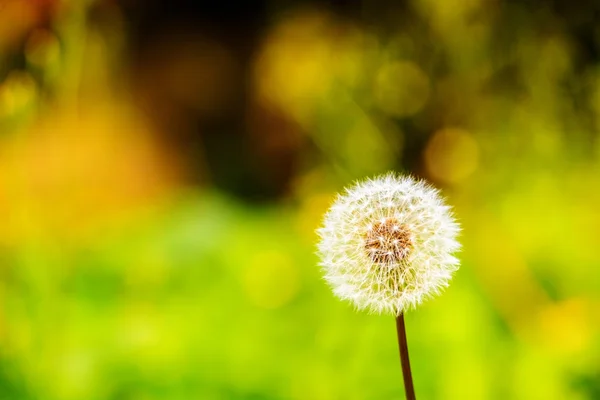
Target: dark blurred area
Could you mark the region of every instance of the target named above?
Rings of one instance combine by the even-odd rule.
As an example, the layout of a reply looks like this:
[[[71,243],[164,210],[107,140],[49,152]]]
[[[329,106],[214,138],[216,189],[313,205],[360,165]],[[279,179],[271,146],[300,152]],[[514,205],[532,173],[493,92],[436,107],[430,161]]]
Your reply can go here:
[[[295,11],[315,9],[350,24],[371,28],[382,40],[391,39],[400,31],[419,38],[419,56],[427,61],[430,71],[440,78],[451,73],[451,56],[436,40],[435,27],[428,26],[427,16],[409,2],[328,2],[308,1],[229,3],[200,4],[192,1],[152,1],[148,2],[124,1],[121,5],[125,16],[134,76],[143,75],[148,65],[156,65],[165,55],[155,48],[179,43],[187,53],[186,43],[206,41],[192,50],[206,70],[196,67],[193,73],[198,85],[196,92],[204,92],[210,105],[199,111],[193,98],[174,98],[168,87],[149,84],[158,81],[167,66],[158,64],[141,85],[155,92],[143,92],[145,100],[153,101],[153,110],[168,110],[157,123],[165,126],[165,130],[176,131],[169,139],[180,149],[206,148],[207,165],[215,184],[247,199],[263,200],[284,195],[288,190],[290,181],[299,171],[299,155],[309,144],[285,138],[295,134],[286,132],[301,129],[278,110],[252,97],[252,65],[276,16],[291,14]],[[535,1],[501,2],[489,1],[484,9],[465,10],[464,21],[472,25],[494,18],[491,44],[501,57],[511,53],[511,49],[518,40],[519,30],[509,29],[526,20],[540,37],[569,32],[574,48],[573,69],[576,74],[589,72],[597,63],[600,32],[597,22],[600,6],[590,1],[587,8],[580,3],[558,1],[541,3]],[[423,111],[426,127],[414,118],[391,121],[405,131],[407,142],[402,155],[392,167],[420,173],[420,159],[429,138],[428,134],[450,122],[458,125],[468,123],[472,110],[455,103],[456,110],[440,114],[441,105],[433,103]],[[520,66],[510,60],[499,60],[503,64],[482,83],[480,90],[494,93],[512,91],[515,96],[522,87]],[[577,96],[586,95],[578,85],[578,75],[562,83],[575,102]],[[169,128],[168,123],[175,120],[186,121],[187,130]],[[166,57],[171,68],[184,55],[177,53]],[[275,141],[284,142],[274,150],[269,148]],[[228,65],[222,69],[216,67],[219,60]],[[460,89],[456,88],[450,96],[460,96]],[[587,110],[589,120],[593,119],[592,110]],[[207,69],[205,64],[212,64],[213,70]]]
[[[269,1],[244,3],[141,0],[0,0],[0,399],[88,400],[211,399],[401,399],[403,394],[392,320],[358,313],[334,298],[323,282],[314,254],[315,228],[337,192],[352,181],[392,170],[425,178],[444,192],[463,228],[462,268],[445,294],[406,316],[416,390],[420,399],[600,399],[600,211],[600,3],[559,1],[435,0],[348,2]]]

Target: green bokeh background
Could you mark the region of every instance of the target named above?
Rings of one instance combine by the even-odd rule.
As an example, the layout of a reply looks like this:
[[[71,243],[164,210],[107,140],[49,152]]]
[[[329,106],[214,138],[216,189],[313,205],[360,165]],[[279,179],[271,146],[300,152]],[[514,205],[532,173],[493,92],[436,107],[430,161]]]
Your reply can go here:
[[[315,254],[315,229],[335,193],[354,180],[390,170],[413,173],[442,188],[463,227],[462,267],[445,293],[406,316],[415,387],[419,399],[600,399],[600,118],[599,32],[593,21],[593,1],[571,6],[503,3],[478,0],[463,2],[412,1],[400,6],[364,5],[348,13],[320,5],[270,6],[249,57],[213,30],[178,24],[137,48],[128,1],[0,1],[0,399],[20,400],[283,399],[404,399],[393,317],[361,314],[334,297],[322,279]]]

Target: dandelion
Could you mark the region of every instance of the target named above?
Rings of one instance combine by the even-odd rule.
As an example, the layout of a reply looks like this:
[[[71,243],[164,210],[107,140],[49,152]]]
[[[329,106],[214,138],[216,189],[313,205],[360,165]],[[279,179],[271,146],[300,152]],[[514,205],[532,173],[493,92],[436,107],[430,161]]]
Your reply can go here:
[[[426,299],[440,293],[448,284],[459,263],[454,253],[461,247],[456,238],[460,229],[451,212],[436,189],[411,177],[389,174],[358,183],[340,194],[324,217],[323,225],[318,231],[320,238],[318,250],[325,279],[339,298],[353,302],[356,308],[380,314],[392,314],[396,318],[407,397],[412,389],[403,315],[406,310],[413,309]]]
[[[458,260],[452,255],[460,246],[456,239],[459,228],[448,207],[440,196],[438,191],[425,183],[409,177],[398,177],[392,173],[356,184],[338,197],[324,218],[323,226],[318,230],[321,240],[318,247],[325,278],[337,296],[345,300],[350,300],[359,309],[366,309],[374,313],[398,315],[409,309],[413,309],[425,299],[439,293],[447,285],[458,265]]]

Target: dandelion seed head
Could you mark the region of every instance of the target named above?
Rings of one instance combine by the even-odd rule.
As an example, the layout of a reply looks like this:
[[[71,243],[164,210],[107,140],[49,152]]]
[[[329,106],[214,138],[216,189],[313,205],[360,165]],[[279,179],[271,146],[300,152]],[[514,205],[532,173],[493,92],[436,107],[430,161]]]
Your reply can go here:
[[[391,264],[399,262],[407,256],[412,246],[411,234],[407,227],[399,224],[394,218],[387,218],[372,225],[370,225],[365,234],[364,241],[364,247],[372,262],[378,264]]]
[[[375,313],[399,314],[415,307],[427,298],[439,293],[449,282],[459,263],[454,254],[461,247],[456,238],[460,229],[450,210],[436,189],[411,177],[388,174],[355,184],[339,195],[325,216],[322,226],[318,231],[320,238],[318,250],[325,278],[337,296],[350,301],[359,309],[365,309]]]

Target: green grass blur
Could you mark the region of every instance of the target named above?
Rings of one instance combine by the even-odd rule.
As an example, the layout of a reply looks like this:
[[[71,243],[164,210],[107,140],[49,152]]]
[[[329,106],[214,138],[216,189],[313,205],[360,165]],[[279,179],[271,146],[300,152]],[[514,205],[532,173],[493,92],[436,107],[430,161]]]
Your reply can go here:
[[[463,227],[462,267],[445,293],[406,316],[415,388],[419,399],[600,400],[600,78],[599,60],[589,55],[576,35],[586,9],[573,15],[477,0],[462,2],[413,1],[407,10],[375,11],[380,25],[362,24],[322,8],[300,8],[274,15],[248,64],[241,64],[230,47],[203,35],[168,34],[137,63],[129,63],[124,16],[115,2],[37,1],[0,0],[0,400],[143,400],[244,399],[263,400],[404,399],[393,317],[360,314],[334,297],[321,278],[315,252],[315,229],[335,193],[355,179],[393,169],[418,174],[442,188]],[[249,105],[242,115],[243,139],[200,127],[201,144],[189,150],[190,121],[214,118],[235,103],[234,77],[241,70],[247,71]],[[227,188],[266,197],[269,201],[248,201]],[[285,179],[281,178],[290,157],[296,161]],[[241,160],[251,152],[259,154],[244,164]]]

